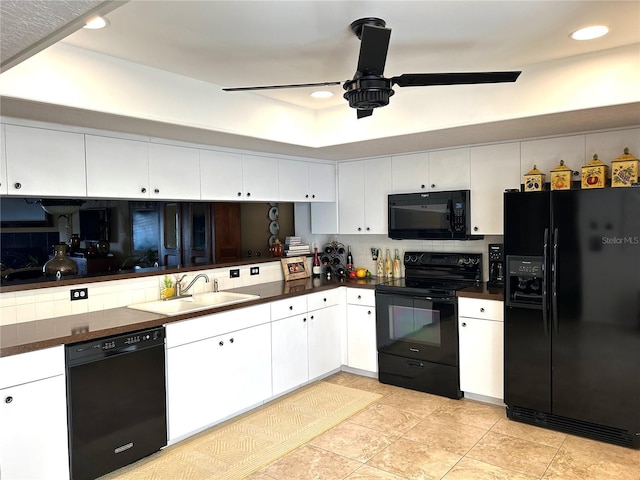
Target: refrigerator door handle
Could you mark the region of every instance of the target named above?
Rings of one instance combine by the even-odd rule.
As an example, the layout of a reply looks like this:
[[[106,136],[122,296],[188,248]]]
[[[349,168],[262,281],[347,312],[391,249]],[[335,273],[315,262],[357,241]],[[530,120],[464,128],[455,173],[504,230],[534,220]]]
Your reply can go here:
[[[547,270],[549,239],[549,229],[545,228],[544,232],[544,236],[543,261],[542,267],[543,271],[542,282],[542,318],[544,335],[548,337],[548,305],[547,284],[548,286],[547,277]]]
[[[558,248],[559,236],[558,229],[555,227],[553,235],[553,245],[552,268],[552,282],[551,286],[552,304],[552,320],[554,328],[554,332],[557,334],[559,329],[558,320],[557,286],[557,266]]]

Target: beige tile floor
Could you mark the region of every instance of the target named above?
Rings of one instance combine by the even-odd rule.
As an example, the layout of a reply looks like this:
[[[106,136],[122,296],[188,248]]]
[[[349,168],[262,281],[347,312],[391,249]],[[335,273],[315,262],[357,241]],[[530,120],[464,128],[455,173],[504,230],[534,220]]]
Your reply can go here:
[[[458,401],[382,384],[376,380],[343,372],[329,377],[327,381],[375,392],[384,395],[378,402],[247,478],[251,480],[528,480],[640,480],[640,451],[612,445],[514,422],[507,419],[504,408],[464,399]]]

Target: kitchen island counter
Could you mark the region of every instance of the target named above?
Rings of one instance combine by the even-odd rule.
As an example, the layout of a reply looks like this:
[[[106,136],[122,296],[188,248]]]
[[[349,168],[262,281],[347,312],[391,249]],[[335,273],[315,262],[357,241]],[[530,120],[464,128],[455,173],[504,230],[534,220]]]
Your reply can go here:
[[[176,316],[166,316],[123,307],[6,325],[0,327],[0,357],[8,356],[42,349],[136,331],[196,317],[273,301],[288,297],[308,294],[344,286],[358,288],[373,289],[376,284],[387,280],[373,277],[366,279],[341,279],[331,280],[310,278],[291,281],[270,282],[231,289],[226,291],[259,295],[258,299]]]

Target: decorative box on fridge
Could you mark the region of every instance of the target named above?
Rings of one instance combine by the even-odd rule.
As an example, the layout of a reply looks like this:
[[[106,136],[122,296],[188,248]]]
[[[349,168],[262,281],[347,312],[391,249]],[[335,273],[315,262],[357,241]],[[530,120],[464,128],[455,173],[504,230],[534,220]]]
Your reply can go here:
[[[531,170],[524,175],[524,191],[542,191],[544,186],[545,176],[542,172],[537,169],[536,165],[534,165],[532,170]]]
[[[571,188],[571,179],[572,173],[571,169],[564,164],[564,160],[560,160],[560,164],[558,166],[551,170],[551,179],[550,183],[551,187],[551,190],[567,190]]]
[[[594,154],[593,160],[582,167],[582,180],[581,185],[583,189],[598,188],[604,188],[605,186],[607,170],[607,165],[600,161],[597,154]]]
[[[627,187],[638,182],[639,162],[638,158],[635,157],[629,153],[629,149],[625,147],[624,153],[612,161],[612,180],[611,187]]]

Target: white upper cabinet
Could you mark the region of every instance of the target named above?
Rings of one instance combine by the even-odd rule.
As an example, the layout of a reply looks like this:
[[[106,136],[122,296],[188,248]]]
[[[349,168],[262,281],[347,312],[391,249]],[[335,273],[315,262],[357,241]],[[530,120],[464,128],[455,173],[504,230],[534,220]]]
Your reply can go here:
[[[429,152],[418,153],[392,157],[392,193],[413,193],[429,191],[430,182],[429,179]]]
[[[310,201],[309,184],[309,164],[305,162],[281,159],[278,160],[279,190],[279,200],[289,202],[299,202]]]
[[[84,135],[76,133],[45,129],[10,125],[5,125],[6,180],[8,195],[30,196],[85,197],[87,193],[85,175],[85,152]]]
[[[409,193],[470,189],[469,147],[456,149],[430,152],[424,152],[392,157],[392,193]]]
[[[104,198],[145,199],[150,198],[149,169],[149,142],[90,135],[86,135],[87,194],[89,197]]]
[[[7,182],[6,161],[5,125],[0,123],[0,194],[7,194],[8,192]]]
[[[309,183],[310,201],[315,202],[335,202],[336,198],[336,165],[312,162],[308,164],[309,174]]]
[[[579,171],[584,164],[585,154],[585,135],[576,135],[574,136],[561,137],[527,141],[521,142],[521,166],[520,173],[522,182],[524,175],[532,169],[534,165],[543,173],[546,175],[545,182],[550,182],[550,171],[558,166],[561,160],[564,160],[565,165],[575,171]],[[577,180],[581,177],[572,177]]]
[[[623,154],[624,148],[628,147],[631,154],[640,159],[640,128],[629,129],[595,133],[586,134],[586,153],[585,164],[592,160],[594,154],[597,154],[599,159],[610,167],[612,160]]]
[[[466,190],[470,189],[470,170],[469,147],[431,152],[429,152],[429,187],[431,191]]]
[[[478,235],[503,235],[503,194],[506,189],[519,189],[521,184],[520,171],[520,142],[508,143],[474,147],[470,148],[470,160],[471,196],[470,200],[471,208],[471,233]]]
[[[200,176],[201,200],[243,200],[243,178],[242,155],[234,153],[211,150],[200,150]]]
[[[149,143],[149,173],[150,199],[200,200],[200,162],[198,149],[177,146]]]
[[[391,191],[392,186],[391,173],[391,158],[385,157],[369,160],[340,163],[338,167],[339,227],[340,234],[387,234],[387,211],[388,195]]]
[[[279,195],[278,166],[278,159],[274,158],[250,155],[243,155],[243,180],[244,200],[255,201],[278,201]]]

